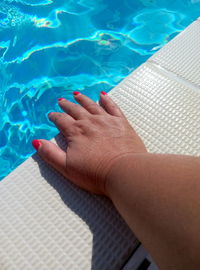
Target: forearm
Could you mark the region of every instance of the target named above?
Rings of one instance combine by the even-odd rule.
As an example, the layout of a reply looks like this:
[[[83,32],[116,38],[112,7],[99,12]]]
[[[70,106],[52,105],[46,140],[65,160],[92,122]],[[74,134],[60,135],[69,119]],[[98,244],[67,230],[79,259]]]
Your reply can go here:
[[[177,269],[194,269],[200,267],[200,259],[198,254],[200,249],[200,158],[187,156],[165,155],[143,154],[131,155],[124,157],[115,163],[108,175],[107,186],[108,194],[118,210],[139,239],[150,252],[160,267],[167,270]]]

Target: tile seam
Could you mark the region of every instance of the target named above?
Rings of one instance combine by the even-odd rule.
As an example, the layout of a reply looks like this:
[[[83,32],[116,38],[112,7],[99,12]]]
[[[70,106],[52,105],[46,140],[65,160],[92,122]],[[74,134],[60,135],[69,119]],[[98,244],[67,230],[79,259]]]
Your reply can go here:
[[[150,68],[166,76],[170,79],[179,83],[180,83],[185,86],[191,89],[200,93],[200,86],[182,77],[176,73],[173,72],[156,63],[156,62],[152,60],[148,60],[145,64]]]

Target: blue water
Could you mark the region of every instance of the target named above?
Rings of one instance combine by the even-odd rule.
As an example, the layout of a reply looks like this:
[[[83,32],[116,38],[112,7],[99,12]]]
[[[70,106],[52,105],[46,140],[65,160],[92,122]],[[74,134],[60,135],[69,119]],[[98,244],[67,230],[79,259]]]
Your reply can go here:
[[[98,100],[100,90],[108,91],[120,81],[199,16],[200,12],[200,0],[106,0],[0,0],[0,124],[0,179],[6,175],[34,152],[30,142],[35,138],[51,138],[58,132],[48,120],[46,115],[51,111],[58,110],[57,98],[62,97],[72,100],[72,91],[77,90],[89,96],[94,100]]]

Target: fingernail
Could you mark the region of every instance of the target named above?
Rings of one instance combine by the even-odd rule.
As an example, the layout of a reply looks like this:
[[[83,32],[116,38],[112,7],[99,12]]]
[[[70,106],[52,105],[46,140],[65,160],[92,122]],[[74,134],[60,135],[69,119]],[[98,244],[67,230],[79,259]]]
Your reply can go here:
[[[32,143],[33,147],[37,150],[38,150],[41,144],[42,143],[38,140],[33,140]]]
[[[58,98],[58,102],[59,101],[65,100],[65,98]]]
[[[81,93],[77,91],[74,91],[73,93],[75,96]]]
[[[101,91],[102,96],[103,95],[107,95],[108,94],[104,91]]]

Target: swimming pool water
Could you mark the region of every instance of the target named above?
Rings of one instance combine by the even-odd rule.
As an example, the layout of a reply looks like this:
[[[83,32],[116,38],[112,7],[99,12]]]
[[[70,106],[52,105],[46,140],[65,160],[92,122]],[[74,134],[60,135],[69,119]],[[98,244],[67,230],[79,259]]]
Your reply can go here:
[[[58,132],[52,124],[47,120],[47,114],[51,111],[59,110],[57,103],[57,98],[62,97],[72,100],[72,91],[77,90],[89,96],[96,101],[101,90],[108,91],[143,62],[200,15],[200,0],[106,0],[0,0],[0,126],[0,179],[6,175],[34,152],[31,143],[32,139],[39,138],[51,138]]]

